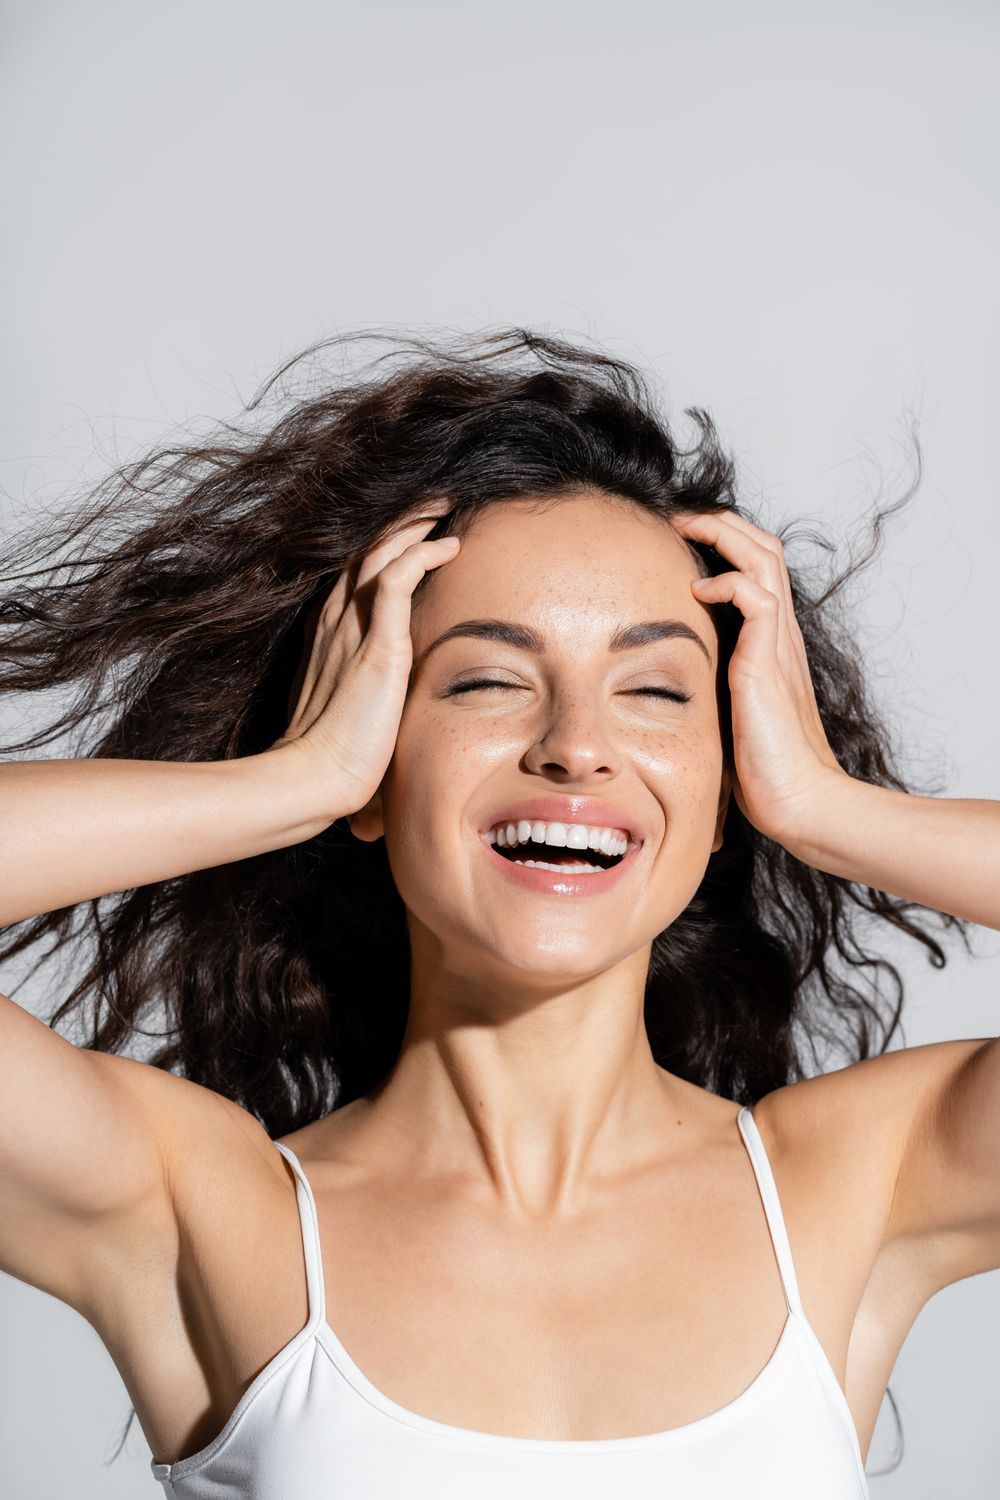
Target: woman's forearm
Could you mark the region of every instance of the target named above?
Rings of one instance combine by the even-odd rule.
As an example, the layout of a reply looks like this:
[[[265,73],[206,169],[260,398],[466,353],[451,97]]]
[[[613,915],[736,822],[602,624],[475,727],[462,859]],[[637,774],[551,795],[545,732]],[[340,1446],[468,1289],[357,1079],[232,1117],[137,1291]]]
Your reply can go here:
[[[221,865],[303,841],[327,827],[337,813],[316,814],[316,800],[304,778],[297,777],[297,759],[284,748],[239,759],[203,762],[83,759],[0,762],[0,926],[106,894]]]
[[[1000,931],[1000,801],[917,796],[844,776],[831,782],[829,793],[819,797],[808,835],[785,845],[797,858],[825,872]]]

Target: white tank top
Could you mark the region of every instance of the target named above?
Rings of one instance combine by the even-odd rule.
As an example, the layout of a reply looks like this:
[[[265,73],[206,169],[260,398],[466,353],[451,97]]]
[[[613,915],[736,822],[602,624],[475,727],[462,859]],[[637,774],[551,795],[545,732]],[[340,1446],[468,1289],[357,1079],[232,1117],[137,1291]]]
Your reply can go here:
[[[752,1112],[744,1107],[736,1118],[755,1173],[789,1309],[779,1342],[763,1370],[733,1401],[698,1420],[660,1432],[623,1438],[579,1440],[537,1439],[489,1434],[432,1420],[393,1401],[365,1378],[325,1319],[324,1281],[315,1202],[309,1183],[292,1149],[275,1143],[295,1171],[309,1304],[308,1323],[254,1378],[216,1439],[194,1454],[170,1465],[151,1462],[152,1474],[175,1500],[401,1500],[562,1500],[604,1500],[612,1493],[638,1500],[723,1500],[738,1494],[742,1500],[870,1500],[857,1434],[846,1399],[820,1342],[805,1317],[773,1174]]]

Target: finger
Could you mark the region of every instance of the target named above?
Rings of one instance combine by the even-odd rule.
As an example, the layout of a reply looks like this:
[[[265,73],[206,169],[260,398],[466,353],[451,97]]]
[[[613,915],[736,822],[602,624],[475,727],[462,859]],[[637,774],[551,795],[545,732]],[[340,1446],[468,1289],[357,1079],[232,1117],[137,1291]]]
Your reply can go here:
[[[402,553],[387,563],[378,576],[371,608],[371,621],[368,637],[375,649],[413,653],[410,631],[412,594],[418,582],[429,571],[451,560],[458,553],[460,544],[457,538],[446,537],[412,544]]]
[[[451,502],[433,502],[437,507],[437,514],[427,505],[421,507],[422,515],[412,516],[395,523],[390,533],[381,539],[363,556],[355,581],[356,589],[371,580],[387,563],[400,554],[418,537],[427,533],[438,523],[441,515],[451,508]]]
[[[712,513],[729,524],[736,526],[755,538],[758,542],[775,550],[781,551],[782,545],[781,540],[774,534],[767,531],[739,513],[734,509],[727,507],[720,511]],[[684,513],[689,516],[705,513]]]
[[[355,586],[351,568],[348,564],[341,569],[336,581],[323,600],[316,617],[315,629],[312,638],[312,650],[315,657],[318,643],[325,650],[328,642],[341,626],[346,627],[349,635],[351,623],[348,608]]]
[[[786,624],[797,623],[785,555],[784,545],[780,537],[765,530],[746,518],[733,511],[727,511],[723,517],[724,521],[742,531],[773,554],[777,560],[783,587],[786,610]]]
[[[795,620],[795,613],[790,581],[785,560],[784,546],[780,538],[764,530],[734,511],[728,510],[720,517],[725,523],[742,531],[773,554],[778,559],[788,620]],[[685,513],[685,519],[693,519],[691,513]]]
[[[681,529],[709,545],[764,587],[778,593],[777,586],[784,574],[783,550],[777,538],[771,537],[733,513],[729,512],[685,516],[678,524]]]
[[[335,623],[343,612],[352,587],[349,566],[344,566],[340,571],[334,584],[329,590],[318,607],[314,605],[315,617],[318,624]]]
[[[335,677],[342,663],[358,650],[370,626],[368,584],[381,573],[385,566],[413,543],[413,539],[433,528],[441,517],[454,507],[451,500],[441,497],[420,503],[419,514],[408,513],[395,521],[389,533],[349,563],[341,575],[344,585],[343,593],[335,589],[329,601],[330,608],[323,622],[327,634],[336,630],[336,647],[331,641],[324,654],[324,660],[329,662],[331,676]]]
[[[780,632],[781,604],[776,594],[741,572],[735,571],[700,579],[693,584],[697,599],[704,604],[732,602],[745,617],[740,630],[740,643],[743,647],[743,656],[748,665],[766,672],[776,659]]]
[[[733,512],[727,511],[724,518],[731,526],[744,530],[779,558],[784,607],[778,650],[782,668],[804,696],[806,701],[814,701],[814,690],[806,645],[796,610],[782,540]]]
[[[310,702],[315,693],[322,698],[338,680],[344,663],[356,654],[369,627],[363,600],[358,600],[356,593],[407,545],[406,538],[433,527],[441,514],[451,508],[451,501],[438,500],[422,507],[424,514],[398,523],[395,532],[371,549],[345,565],[325,597],[312,606],[306,618],[303,654],[289,693],[288,712],[290,723],[304,715],[308,719]]]
[[[301,733],[311,726],[339,680],[345,662],[356,654],[362,638],[362,633],[351,605],[353,593],[349,567],[344,567],[316,614],[314,630],[303,657],[304,669],[300,665],[301,683],[297,677],[290,696],[290,727]]]
[[[795,669],[797,623],[780,540],[727,511],[724,516],[720,513],[694,515],[686,512],[678,521],[678,528],[682,533],[711,546],[761,587],[773,594],[779,603],[779,632],[776,649],[783,672],[790,673]]]
[[[321,646],[317,646],[342,617],[349,596],[350,584],[346,566],[340,572],[333,586],[310,606],[304,617],[302,653],[290,686],[287,710],[289,721],[293,718],[297,705],[306,701],[313,688],[318,672],[317,659],[321,654]]]
[[[437,497],[430,500],[426,500],[409,507],[399,516],[392,521],[384,534],[377,539],[376,545],[380,545],[391,537],[420,526],[426,521],[432,527],[455,506],[451,498]]]

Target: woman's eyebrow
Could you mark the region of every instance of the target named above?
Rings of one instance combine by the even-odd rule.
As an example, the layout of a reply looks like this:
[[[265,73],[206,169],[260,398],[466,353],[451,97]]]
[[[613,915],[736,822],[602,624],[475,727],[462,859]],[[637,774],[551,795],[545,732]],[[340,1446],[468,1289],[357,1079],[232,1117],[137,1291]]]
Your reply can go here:
[[[455,637],[471,637],[485,639],[540,655],[545,655],[546,642],[539,633],[527,626],[494,618],[460,621],[443,632],[420,654],[417,664],[421,664],[438,646]],[[674,638],[690,639],[698,645],[711,666],[711,653],[699,634],[683,620],[670,619],[641,622],[616,628],[607,642],[609,651],[616,652],[632,649],[660,640]]]

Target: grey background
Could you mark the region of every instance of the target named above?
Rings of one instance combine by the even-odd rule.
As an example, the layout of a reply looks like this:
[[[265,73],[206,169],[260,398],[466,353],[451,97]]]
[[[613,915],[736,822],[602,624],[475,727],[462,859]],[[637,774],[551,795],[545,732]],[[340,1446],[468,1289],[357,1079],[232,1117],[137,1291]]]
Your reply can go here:
[[[2,6],[2,197],[7,217],[0,453],[4,524],[14,525],[159,437],[236,414],[262,378],[311,338],[364,324],[473,330],[513,321],[592,338],[654,371],[685,441],[684,405],[707,405],[735,450],[763,525],[814,514],[846,533],[880,488],[897,493],[904,483],[903,414],[918,413],[928,466],[922,489],[856,594],[862,646],[915,774],[942,776],[947,796],[1000,797],[996,695],[996,478],[998,8],[984,3],[639,3],[384,3],[38,3]],[[159,1494],[137,1424],[120,1459],[105,1469],[130,1403],[112,1362],[88,1324],[56,1300],[0,1275],[0,1496],[21,1500],[72,1493],[78,1500]],[[995,1271],[946,1289],[919,1316],[892,1374],[908,1445],[901,1470],[871,1483],[878,1500],[1000,1495],[997,1407],[1000,1277]],[[977,927],[973,961],[958,949],[942,974],[885,935],[885,947],[910,982],[907,1043],[994,1034],[1000,1024],[997,933]],[[895,1429],[886,1401],[868,1463],[873,1472],[891,1458]],[[18,992],[22,1003],[52,1005],[51,983]]]

